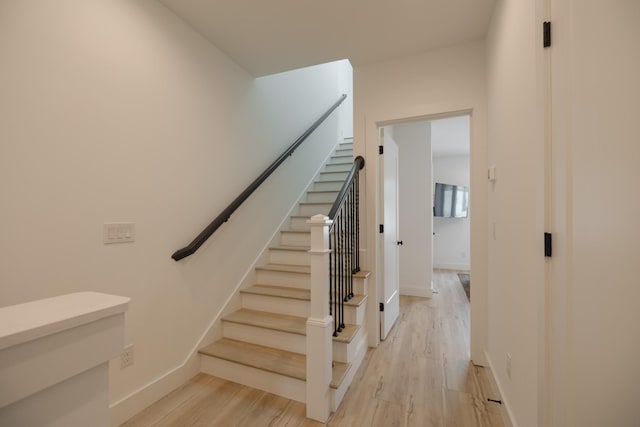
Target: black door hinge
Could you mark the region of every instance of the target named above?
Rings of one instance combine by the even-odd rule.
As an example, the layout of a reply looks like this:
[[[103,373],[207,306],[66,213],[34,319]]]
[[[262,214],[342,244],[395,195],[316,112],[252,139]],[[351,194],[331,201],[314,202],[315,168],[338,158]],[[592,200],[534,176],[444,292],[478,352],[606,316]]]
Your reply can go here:
[[[379,224],[379,233],[384,233],[384,226],[383,224]]]
[[[379,310],[382,312],[384,312],[384,303],[380,302],[379,305]]]
[[[547,257],[552,257],[552,234],[550,233],[545,232],[544,235],[544,256]]]
[[[500,400],[493,399],[489,398],[487,398],[487,401],[499,404],[500,405],[502,405],[502,401]]]
[[[546,48],[551,46],[551,22],[547,21],[546,20],[543,24],[543,47]]]
[[[382,155],[384,151],[384,146],[380,145],[379,148],[379,154]]]

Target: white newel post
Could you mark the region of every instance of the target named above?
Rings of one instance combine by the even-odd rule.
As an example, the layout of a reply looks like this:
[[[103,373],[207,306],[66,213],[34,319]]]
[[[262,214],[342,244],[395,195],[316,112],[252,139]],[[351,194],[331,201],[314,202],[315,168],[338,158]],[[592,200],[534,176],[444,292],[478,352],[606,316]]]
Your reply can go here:
[[[310,258],[311,262],[311,293],[310,316],[307,321],[306,361],[307,365],[306,396],[306,417],[322,422],[326,422],[330,414],[330,384],[332,376],[332,318],[329,314],[329,229],[333,221],[323,215],[316,215],[306,222],[310,224],[311,232]]]

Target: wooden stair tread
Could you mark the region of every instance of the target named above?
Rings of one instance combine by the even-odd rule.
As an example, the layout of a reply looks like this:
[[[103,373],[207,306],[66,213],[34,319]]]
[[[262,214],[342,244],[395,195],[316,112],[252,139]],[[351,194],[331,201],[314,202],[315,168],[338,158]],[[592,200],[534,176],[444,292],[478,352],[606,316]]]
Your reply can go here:
[[[330,385],[331,389],[338,389],[342,383],[345,378],[347,373],[351,366],[351,364],[349,363],[335,362],[335,360],[332,364],[332,379]]]
[[[242,308],[222,318],[223,322],[224,321],[258,327],[301,335],[306,335],[306,318],[276,313],[266,312]]]
[[[358,307],[359,306],[366,301],[367,297],[367,295],[354,295],[349,301],[345,302],[345,305],[350,306]]]
[[[339,193],[339,190],[311,190],[307,191],[307,194],[312,193],[316,194],[319,193]],[[326,203],[324,202],[319,202],[322,203]]]
[[[367,278],[371,275],[370,271],[365,270],[361,270],[354,274],[354,277],[357,278],[363,278],[361,279]]]
[[[287,251],[300,252],[307,252],[311,249],[310,248],[309,246],[295,246],[279,245],[275,245],[277,246],[272,246],[268,249],[273,250]]]
[[[290,333],[306,336],[306,322],[308,318],[275,313],[242,308],[222,318],[223,321],[235,323]],[[344,329],[337,337],[333,337],[333,341],[344,343],[350,343],[353,339],[360,328],[358,325],[346,324]]]
[[[338,183],[343,184],[344,182],[344,180],[325,180],[323,181],[313,181],[316,183],[323,184],[334,183]],[[323,173],[327,173],[325,172],[320,172]]]
[[[256,284],[248,288],[240,291],[243,293],[259,295],[276,297],[308,301],[310,300],[310,290],[281,286]]]
[[[340,333],[337,337],[333,337],[333,341],[344,343],[350,343],[354,338],[356,334],[359,330],[360,326],[356,325],[346,324],[344,329]]]
[[[280,230],[281,233],[286,233],[303,234],[310,234],[310,230]],[[309,218],[311,217],[307,217],[305,218]]]
[[[310,275],[310,266],[297,265],[281,264],[267,264],[254,268],[257,270],[266,271],[281,272],[292,273],[303,274]]]
[[[300,354],[268,347],[247,343],[226,338],[222,338],[214,343],[200,350],[199,353],[210,356],[286,376],[304,381],[306,380],[306,357]]]
[[[268,296],[300,300],[309,301],[310,299],[310,290],[290,287],[273,285],[256,284],[239,292],[243,293]],[[349,301],[344,303],[347,306],[358,307],[366,301],[367,297],[366,295],[354,295]]]
[[[230,339],[223,338],[200,350],[199,353],[205,355],[229,361],[304,381],[306,381],[306,356],[296,353]],[[351,365],[347,363],[333,362],[331,388],[337,389],[344,379]]]

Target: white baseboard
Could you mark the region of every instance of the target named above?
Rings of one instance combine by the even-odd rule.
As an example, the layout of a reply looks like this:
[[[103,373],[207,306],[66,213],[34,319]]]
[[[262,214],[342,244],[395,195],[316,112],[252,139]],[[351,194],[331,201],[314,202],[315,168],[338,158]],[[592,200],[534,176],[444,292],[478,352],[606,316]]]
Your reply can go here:
[[[400,295],[411,296],[430,298],[432,298],[432,291],[431,286],[426,287],[424,286],[400,285],[399,289],[400,291]]]
[[[502,418],[505,427],[517,427],[517,425],[513,422],[513,418],[508,402],[503,392],[503,389],[494,374],[494,370],[493,365],[488,353],[485,350],[485,357],[488,366],[486,368],[489,372],[488,376],[490,381],[493,392],[496,396],[496,398],[502,401],[502,405],[500,405]]]
[[[134,391],[110,405],[109,409],[110,415],[110,427],[117,427],[144,409],[179,387],[200,372],[200,366],[199,355],[193,352],[190,357],[181,365],[162,376]]]
[[[471,269],[470,264],[460,263],[434,263],[433,269],[455,270],[470,271]]]

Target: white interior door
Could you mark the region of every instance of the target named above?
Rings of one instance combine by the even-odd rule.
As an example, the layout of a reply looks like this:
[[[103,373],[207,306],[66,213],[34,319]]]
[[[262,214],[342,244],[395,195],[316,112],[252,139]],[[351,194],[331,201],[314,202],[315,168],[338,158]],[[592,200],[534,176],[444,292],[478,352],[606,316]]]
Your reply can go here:
[[[379,241],[382,271],[381,278],[380,301],[383,305],[383,310],[380,314],[380,338],[384,340],[395,322],[399,314],[399,280],[398,225],[398,146],[392,138],[385,138],[384,128],[380,128],[379,139],[385,153],[380,156],[380,176],[381,182],[379,187],[381,191],[380,197],[381,203],[381,223],[384,227],[384,232],[379,234]]]

